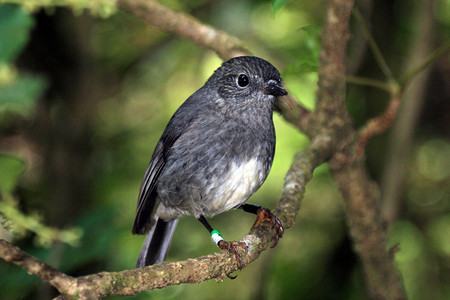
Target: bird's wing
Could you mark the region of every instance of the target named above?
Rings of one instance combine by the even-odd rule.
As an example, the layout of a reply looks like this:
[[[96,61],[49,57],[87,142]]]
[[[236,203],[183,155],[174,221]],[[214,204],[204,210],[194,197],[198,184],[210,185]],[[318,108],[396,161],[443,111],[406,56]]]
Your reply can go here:
[[[154,211],[157,201],[157,194],[156,187],[158,178],[163,170],[171,149],[176,141],[189,127],[195,119],[196,113],[192,111],[185,111],[189,109],[186,105],[182,105],[169,122],[157,145],[143,179],[140,190],[135,218],[132,231],[133,234],[146,234],[147,224]]]
[[[155,207],[156,203],[156,183],[159,176],[165,164],[163,152],[163,147],[160,140],[157,146],[148,167],[146,171],[142,182],[138,199],[136,214],[133,225],[132,234],[145,234],[146,228],[147,223]]]

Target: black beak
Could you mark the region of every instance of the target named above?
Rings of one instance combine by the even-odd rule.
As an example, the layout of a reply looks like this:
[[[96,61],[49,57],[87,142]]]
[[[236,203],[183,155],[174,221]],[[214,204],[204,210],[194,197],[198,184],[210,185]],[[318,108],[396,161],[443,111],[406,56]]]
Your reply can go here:
[[[284,88],[274,81],[271,80],[265,87],[264,89],[264,93],[266,94],[276,96],[274,97],[284,96],[288,94],[286,90]]]

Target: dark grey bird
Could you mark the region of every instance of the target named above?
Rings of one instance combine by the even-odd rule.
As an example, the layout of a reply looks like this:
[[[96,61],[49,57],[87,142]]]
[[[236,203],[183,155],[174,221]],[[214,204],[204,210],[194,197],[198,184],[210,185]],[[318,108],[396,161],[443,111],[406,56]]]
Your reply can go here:
[[[236,246],[245,246],[235,242],[225,242],[215,230],[210,226],[205,217],[210,217],[234,208],[241,208],[245,211],[256,213],[261,211],[261,207],[244,203],[264,182],[271,168],[275,150],[275,132],[272,118],[279,97],[288,94],[283,88],[280,73],[272,64],[260,58],[248,56],[243,56],[230,59],[222,64],[199,90],[189,97],[174,113],[157,144],[141,185],[132,234],[148,234],[135,266],[140,267],[162,262],[166,257],[178,219],[184,215],[194,215],[210,231],[212,239],[220,248],[232,250],[240,264],[240,260],[235,249]],[[267,210],[264,210],[264,218],[270,219],[277,228],[276,242],[283,232],[281,222]]]

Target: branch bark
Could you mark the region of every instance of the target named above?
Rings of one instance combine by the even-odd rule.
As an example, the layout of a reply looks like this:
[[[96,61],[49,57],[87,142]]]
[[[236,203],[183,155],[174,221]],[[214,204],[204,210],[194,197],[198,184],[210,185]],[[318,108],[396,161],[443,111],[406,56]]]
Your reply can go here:
[[[365,157],[363,152],[358,152],[359,147],[358,134],[352,125],[352,121],[345,108],[345,73],[346,41],[349,36],[349,29],[348,22],[353,4],[353,0],[331,0],[328,7],[326,20],[322,33],[322,49],[320,57],[319,84],[319,89],[317,97],[317,109],[311,116],[310,128],[312,133],[327,134],[334,139],[335,151],[329,161],[330,168],[344,198],[347,210],[347,221],[356,251],[361,259],[365,272],[371,298],[376,299],[407,299],[398,274],[393,265],[393,256],[387,251],[386,238],[386,229],[381,218],[379,206],[380,204],[379,191],[376,184],[369,179],[365,167]]]
[[[127,0],[118,0],[119,7],[134,14],[149,24],[159,28],[164,31],[172,33],[178,36],[192,41],[198,45],[212,50],[218,54],[224,61],[236,56],[248,55],[248,50],[246,50],[242,41],[222,31],[216,29],[208,25],[203,24],[190,15],[182,12],[176,12],[154,1],[140,0],[133,1]]]
[[[227,60],[233,57],[240,56],[251,55],[251,52],[246,48],[245,44],[239,39],[213,27],[202,23],[190,15],[182,12],[178,12],[171,10],[156,2],[151,0],[118,0],[118,4],[120,8],[133,14],[139,17],[150,25],[157,27],[164,31],[169,32],[191,41],[200,46],[211,50],[217,53],[223,60]],[[280,109],[286,120],[301,130],[305,132],[310,112],[306,109],[299,105],[297,99],[289,95],[279,102]]]
[[[45,263],[30,255],[18,248],[12,245],[6,241],[0,239],[0,257],[6,261],[11,262],[27,270],[29,274],[35,275],[39,277],[43,281],[48,283],[58,289],[65,289],[69,290],[69,289],[73,288],[73,283],[76,279],[61,272],[57,270]]]
[[[223,251],[194,259],[176,262],[167,262],[138,269],[127,270],[119,272],[104,272],[75,278],[62,273],[15,247],[5,241],[0,240],[0,257],[25,269],[31,274],[36,275],[56,288],[62,295],[61,299],[69,298],[76,295],[81,299],[96,299],[112,295],[135,295],[144,291],[185,283],[200,283],[210,279],[220,280],[239,269],[234,256],[227,251]],[[281,220],[286,229],[295,224],[295,217],[299,210],[307,182],[312,178],[312,174],[315,168],[324,161],[325,157],[329,155],[326,149],[330,149],[328,141],[323,139],[315,139],[309,147],[295,157],[294,162],[287,174],[280,202],[274,211]],[[240,241],[248,244],[248,253],[240,253],[244,267],[257,259],[261,253],[267,249],[271,243],[274,233],[270,223],[261,223]]]

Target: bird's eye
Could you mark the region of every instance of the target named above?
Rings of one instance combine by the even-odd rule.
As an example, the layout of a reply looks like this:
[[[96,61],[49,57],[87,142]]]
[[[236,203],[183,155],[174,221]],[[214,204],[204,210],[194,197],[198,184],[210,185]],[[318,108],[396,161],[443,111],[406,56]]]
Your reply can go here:
[[[248,86],[249,82],[249,80],[248,76],[244,74],[241,74],[238,76],[237,83],[239,86],[240,87],[244,88],[244,87]]]

